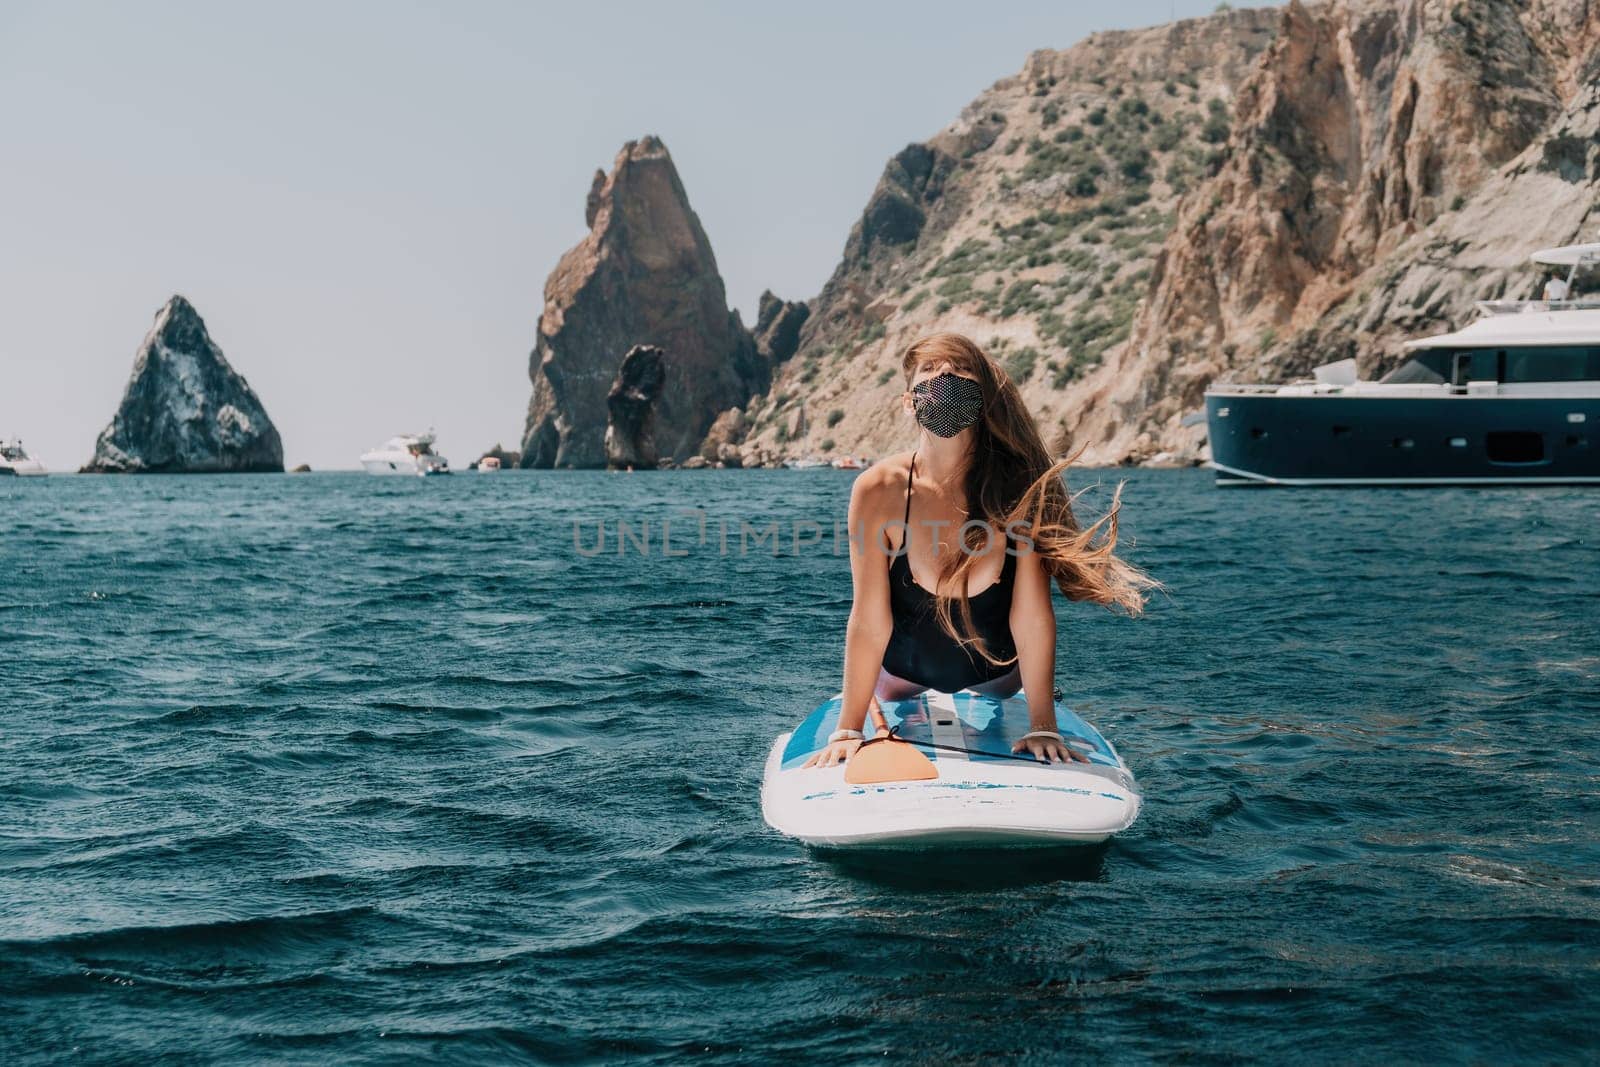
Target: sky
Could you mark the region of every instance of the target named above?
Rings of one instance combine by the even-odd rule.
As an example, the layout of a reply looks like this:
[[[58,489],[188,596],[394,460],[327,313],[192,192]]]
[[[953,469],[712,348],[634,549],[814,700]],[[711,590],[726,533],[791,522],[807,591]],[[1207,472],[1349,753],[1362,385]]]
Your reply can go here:
[[[562,253],[584,236],[584,199],[596,167],[608,169],[622,143],[653,132],[665,141],[713,247],[733,307],[751,324],[763,288],[793,300],[815,296],[829,275],[889,156],[934,134],[992,82],[1016,72],[1034,48],[1065,48],[1094,30],[1144,26],[1211,12],[1215,2],[1124,0],[1119,3],[658,3],[388,2],[89,3],[0,0],[0,438],[17,436],[53,471],[83,465],[121,399],[137,348],[159,307],[176,292],[193,302],[230,363],[249,381],[283,436],[286,464],[356,469],[360,452],[395,433],[434,426],[440,451],[460,468],[496,442],[516,448],[531,390],[527,369],[546,277]]]

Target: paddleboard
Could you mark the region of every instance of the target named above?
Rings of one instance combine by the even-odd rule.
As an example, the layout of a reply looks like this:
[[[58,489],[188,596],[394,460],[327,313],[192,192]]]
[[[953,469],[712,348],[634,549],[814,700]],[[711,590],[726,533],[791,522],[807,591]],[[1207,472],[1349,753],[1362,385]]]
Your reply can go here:
[[[1027,702],[1023,692],[1003,699],[966,690],[951,694],[931,690],[907,700],[880,702],[887,722],[897,736],[947,747],[916,746],[932,761],[939,776],[926,780],[853,785],[844,780],[844,766],[804,768],[809,756],[827,747],[827,737],[836,730],[843,694],[837,694],[813,711],[796,729],[777,738],[766,761],[761,792],[763,816],[771,827],[810,845],[829,848],[1032,847],[1098,843],[1131,826],[1143,804],[1135,779],[1109,741],[1068,707],[1056,700],[1057,731],[1090,762],[1050,763],[1014,759],[1011,748],[1030,729]],[[876,733],[870,716],[863,729],[869,739]]]

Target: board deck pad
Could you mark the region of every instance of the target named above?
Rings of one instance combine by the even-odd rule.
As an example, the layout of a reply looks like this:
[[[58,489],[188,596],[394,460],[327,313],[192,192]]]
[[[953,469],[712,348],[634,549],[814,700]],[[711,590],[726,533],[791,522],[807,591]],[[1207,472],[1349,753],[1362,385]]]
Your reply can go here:
[[[887,723],[906,740],[951,744],[957,735],[959,745],[978,751],[974,754],[953,753],[921,745],[917,748],[932,760],[1013,761],[1012,747],[1030,729],[1026,697],[1022,693],[1004,699],[966,691],[950,694],[929,691],[903,701],[880,701]],[[827,738],[837,729],[842,702],[842,692],[824,702],[796,727],[785,748],[781,766],[785,770],[801,766],[813,754],[827,747]],[[1121,763],[1100,733],[1064,704],[1055,701],[1057,728],[1066,743],[1098,765],[1117,767]],[[869,740],[876,732],[870,717],[862,729]]]

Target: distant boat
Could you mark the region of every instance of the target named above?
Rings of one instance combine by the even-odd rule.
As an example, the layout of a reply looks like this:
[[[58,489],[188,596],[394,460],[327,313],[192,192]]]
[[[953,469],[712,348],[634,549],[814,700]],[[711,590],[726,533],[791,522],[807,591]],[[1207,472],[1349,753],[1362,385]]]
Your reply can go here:
[[[446,458],[432,451],[435,436],[431,430],[424,434],[400,434],[359,457],[368,473],[382,475],[417,475],[424,476],[451,474]]]
[[[832,460],[832,466],[837,469],[860,470],[870,465],[870,461],[865,457],[855,457],[848,455]]]
[[[1353,358],[1317,366],[1314,378],[1280,385],[1215,383],[1205,394],[1209,441],[1217,485],[1418,485],[1600,482],[1600,301],[1570,297],[1554,301],[1479,301],[1479,317],[1458,331],[1406,342],[1410,358],[1378,381],[1357,380]],[[1568,294],[1580,268],[1600,265],[1600,243],[1545,249],[1533,254],[1534,263],[1569,267]]]
[[[481,458],[478,463],[477,467],[478,473],[487,473],[498,472],[503,468],[500,459],[495,456],[489,455]]]
[[[20,439],[0,441],[0,476],[39,476],[47,473],[45,468],[40,462],[28,455]]]
[[[785,460],[783,464],[786,468],[797,469],[827,468],[829,464],[821,458],[814,455],[801,458],[793,458]]]

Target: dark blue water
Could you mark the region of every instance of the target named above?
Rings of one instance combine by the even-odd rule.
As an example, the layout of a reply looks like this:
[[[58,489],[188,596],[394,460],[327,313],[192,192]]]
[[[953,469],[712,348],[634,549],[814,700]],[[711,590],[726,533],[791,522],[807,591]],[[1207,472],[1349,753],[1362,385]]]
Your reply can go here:
[[[851,865],[808,853],[763,826],[758,777],[770,741],[838,688],[850,577],[831,537],[793,553],[794,522],[842,518],[851,476],[830,470],[621,474],[537,472],[418,481],[346,476],[6,480],[0,495],[0,1062],[388,1060],[743,1063],[783,1055],[833,1061],[1286,1060],[1565,1061],[1593,1057],[1600,1006],[1600,493],[1574,490],[1218,491],[1202,471],[1126,472],[1127,553],[1170,587],[1138,621],[1060,600],[1059,680],[1070,701],[1118,745],[1148,796],[1139,824],[1105,849],[1053,855]],[[783,554],[738,554],[739,519],[782,523]],[[651,522],[651,553],[614,554],[617,518]],[[709,517],[707,545],[682,517],[663,557],[659,521],[696,505]],[[574,551],[573,520],[589,546],[600,518],[613,528],[605,556]],[[732,522],[728,556],[719,555],[717,519]]]

